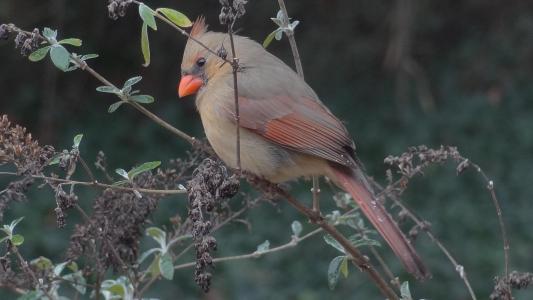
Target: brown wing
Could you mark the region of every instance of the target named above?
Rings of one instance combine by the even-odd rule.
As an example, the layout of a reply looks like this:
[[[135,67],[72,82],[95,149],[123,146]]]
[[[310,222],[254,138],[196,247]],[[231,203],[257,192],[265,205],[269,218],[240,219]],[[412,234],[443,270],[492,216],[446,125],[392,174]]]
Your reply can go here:
[[[306,98],[292,99],[285,97],[278,97],[267,99],[255,99],[239,97],[240,115],[240,125],[262,136],[271,142],[295,151],[317,156],[349,167],[355,167],[355,146],[343,124],[321,104],[314,100]],[[231,108],[232,115],[234,110]]]

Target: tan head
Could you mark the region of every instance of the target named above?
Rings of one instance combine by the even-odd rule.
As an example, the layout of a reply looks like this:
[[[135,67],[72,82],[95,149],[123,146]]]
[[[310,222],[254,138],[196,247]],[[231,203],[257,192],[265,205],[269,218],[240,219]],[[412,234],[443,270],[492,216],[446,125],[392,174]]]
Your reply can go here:
[[[181,65],[181,74],[182,78],[178,87],[178,95],[181,97],[197,93],[200,89],[206,85],[208,81],[216,75],[231,71],[231,67],[215,54],[210,52],[206,49],[190,38],[187,43],[185,49]],[[223,44],[226,48],[226,43],[227,35],[221,33],[211,32],[207,31],[207,26],[203,17],[199,17],[195,22],[190,33],[191,37],[199,41],[206,46],[216,52],[220,50]]]

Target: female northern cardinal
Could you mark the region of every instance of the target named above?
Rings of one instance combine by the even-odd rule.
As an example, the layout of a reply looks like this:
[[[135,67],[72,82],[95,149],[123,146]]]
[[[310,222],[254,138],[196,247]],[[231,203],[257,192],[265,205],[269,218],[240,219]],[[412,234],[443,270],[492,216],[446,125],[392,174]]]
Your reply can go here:
[[[315,93],[290,67],[268,52],[259,44],[245,37],[235,36],[235,46],[240,68],[237,74],[240,115],[241,168],[276,183],[305,176],[325,175],[351,195],[362,211],[387,242],[409,272],[420,279],[431,276],[414,249],[373,193],[355,156],[355,145],[344,126],[320,101]],[[178,89],[179,97],[197,93],[196,104],[208,139],[216,154],[230,167],[236,167],[236,142],[234,94],[232,67],[190,39],[186,46],[181,67],[182,76]],[[190,34],[208,47],[217,51],[230,48],[228,34],[209,32],[204,21],[201,17],[194,25]]]

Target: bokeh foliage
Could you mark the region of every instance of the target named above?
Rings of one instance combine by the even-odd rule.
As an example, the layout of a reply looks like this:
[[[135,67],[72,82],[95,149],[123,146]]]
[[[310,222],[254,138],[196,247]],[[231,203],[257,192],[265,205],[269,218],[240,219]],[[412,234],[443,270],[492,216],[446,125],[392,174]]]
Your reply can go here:
[[[409,145],[455,145],[491,175],[501,199],[511,241],[511,268],[524,271],[533,269],[531,218],[533,214],[531,172],[533,161],[533,84],[533,33],[532,4],[527,1],[411,1],[409,55],[423,71],[422,80],[385,65],[387,49],[398,33],[393,23],[397,3],[389,1],[292,1],[287,3],[291,17],[300,21],[296,32],[307,80],[333,112],[346,121],[369,173],[383,181],[385,167],[382,162],[385,155],[402,153]],[[0,47],[0,112],[8,114],[11,120],[27,127],[41,143],[68,148],[75,133],[84,132],[83,151],[86,157],[95,157],[99,149],[106,152],[112,168],[184,156],[189,146],[128,107],[108,115],[111,97],[96,92],[97,81],[80,72],[64,74],[47,61],[34,64],[21,57],[5,42]],[[55,0],[2,0],[0,4],[0,23],[12,22],[27,28],[47,26],[60,29],[64,36],[75,36],[83,39],[85,52],[101,54],[92,65],[115,83],[137,75],[144,76],[139,88],[157,97],[150,109],[163,118],[196,136],[202,136],[201,124],[192,101],[177,100],[175,87],[179,79],[179,65],[185,40],[174,31],[163,26],[150,37],[152,55],[150,68],[142,68],[143,59],[139,45],[139,20],[134,12],[117,21],[108,20],[104,2]],[[454,168],[434,168],[413,182],[403,200],[433,224],[433,229],[464,266],[480,298],[486,298],[492,289],[492,278],[503,271],[502,249],[495,213],[482,182],[469,172],[456,178]],[[217,265],[212,292],[225,298],[250,299],[270,299],[273,294],[286,299],[322,299],[326,297],[372,299],[378,297],[375,289],[368,286],[366,276],[352,269],[349,280],[341,280],[335,291],[329,291],[326,274],[329,261],[338,254],[317,236],[292,249],[263,258]],[[267,238],[273,244],[285,243],[290,237],[292,220],[299,219],[307,230],[313,227],[282,202],[277,208],[265,204],[245,216],[252,226],[250,231],[243,225],[233,225],[218,232],[219,256],[248,253]],[[28,257],[42,255],[61,260],[73,222],[60,231],[56,227],[51,192],[37,190],[30,196],[31,202],[14,205],[6,220],[25,215],[25,220],[17,229],[25,235],[25,247],[20,250]],[[466,299],[466,291],[451,266],[425,237],[416,243],[436,278],[424,284],[410,282],[414,296],[438,299]],[[276,1],[250,1],[245,17],[238,23],[242,33],[260,42],[276,27],[270,20],[278,10]],[[218,23],[218,1],[146,1],[153,7],[175,7],[189,16],[205,15],[213,30],[223,30]],[[199,298],[201,293],[192,280],[192,270],[181,270],[175,274],[173,283],[159,283],[162,298]],[[162,203],[154,218],[158,224],[165,224],[178,211],[185,212],[184,196],[175,196]],[[286,39],[271,44],[268,48],[292,66],[291,54]],[[434,110],[424,109],[420,88],[424,81],[435,102]],[[310,198],[307,184],[292,184],[300,199]],[[327,190],[322,196],[325,209],[334,207]],[[400,269],[390,252],[387,260]],[[518,298],[529,296],[517,293]]]

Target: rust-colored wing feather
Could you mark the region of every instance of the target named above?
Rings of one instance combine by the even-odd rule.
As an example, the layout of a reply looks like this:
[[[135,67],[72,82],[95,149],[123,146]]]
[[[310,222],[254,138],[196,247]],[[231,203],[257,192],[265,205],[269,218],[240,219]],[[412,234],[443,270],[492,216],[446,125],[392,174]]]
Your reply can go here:
[[[291,99],[287,97],[278,97],[267,99],[253,99],[240,97],[239,103],[240,111],[240,125],[259,134],[268,140],[279,145],[296,151],[317,156],[348,167],[355,167],[355,146],[343,124],[335,117],[320,103],[312,99],[301,97],[297,99]]]

